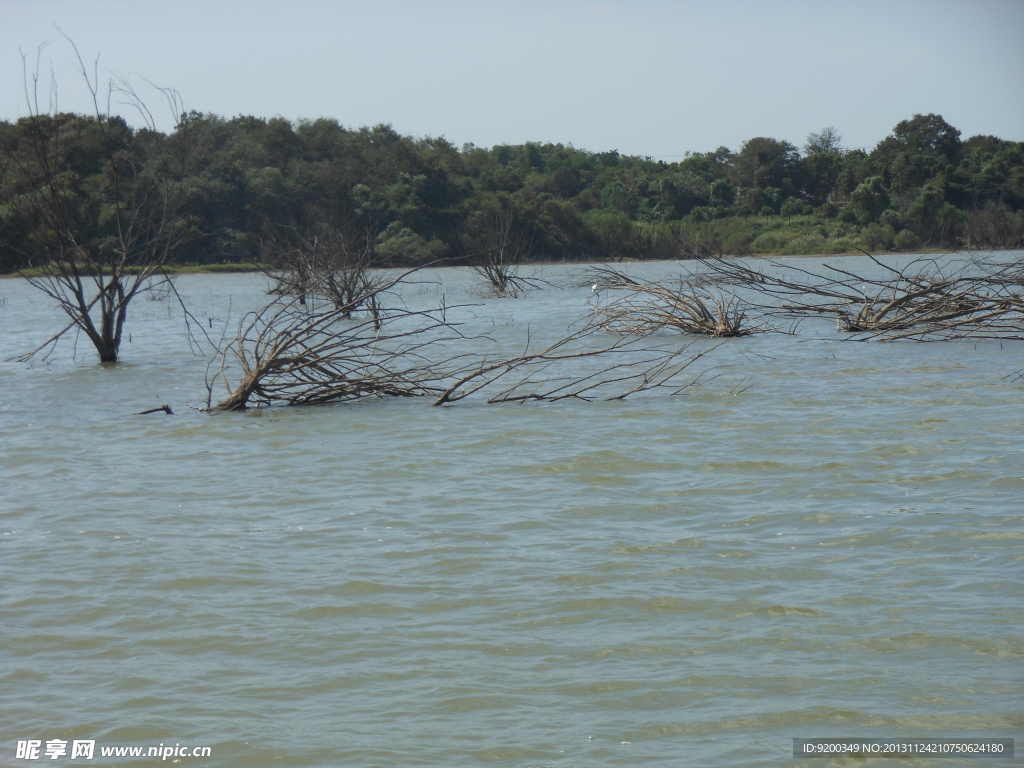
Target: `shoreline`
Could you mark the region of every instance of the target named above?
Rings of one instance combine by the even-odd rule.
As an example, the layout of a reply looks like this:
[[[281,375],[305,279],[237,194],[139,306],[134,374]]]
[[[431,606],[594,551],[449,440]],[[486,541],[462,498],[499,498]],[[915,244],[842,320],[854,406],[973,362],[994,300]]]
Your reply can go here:
[[[169,275],[193,274],[215,274],[250,273],[263,271],[261,267],[253,264],[231,263],[202,265],[171,265],[164,268]],[[624,259],[620,261],[594,260],[581,260],[570,261],[549,261],[525,262],[520,266],[531,267],[554,265],[567,266],[577,264],[589,265],[598,264],[648,263],[693,261],[697,259]],[[859,251],[849,251],[840,253],[780,254],[757,253],[759,254],[728,255],[723,258],[783,259],[838,258],[865,255]],[[959,252],[966,249],[925,249],[912,251],[887,251],[873,256],[939,255]],[[0,273],[0,279],[10,279],[36,277],[43,275],[39,269]],[[433,268],[464,268],[472,265],[456,265],[440,265]],[[379,269],[400,269],[405,268],[400,266],[386,266]]]

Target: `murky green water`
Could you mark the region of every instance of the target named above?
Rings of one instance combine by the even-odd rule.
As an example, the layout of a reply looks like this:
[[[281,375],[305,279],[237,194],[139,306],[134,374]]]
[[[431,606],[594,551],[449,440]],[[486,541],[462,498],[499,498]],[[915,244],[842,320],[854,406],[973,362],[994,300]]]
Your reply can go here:
[[[202,400],[205,360],[191,355],[172,303],[140,300],[135,304],[122,365],[101,368],[83,342],[74,363],[67,345],[51,365],[0,363],[0,570],[0,728],[4,765],[12,764],[18,739],[96,739],[98,745],[175,743],[212,746],[213,757],[181,763],[216,766],[466,766],[803,765],[789,757],[792,737],[848,736],[1023,736],[1024,630],[1024,383],[1011,375],[1024,367],[1024,344],[841,344],[828,324],[730,342],[712,354],[720,376],[673,398],[658,394],[624,402],[434,407],[417,400],[207,416],[182,404]],[[497,345],[516,343],[526,331],[557,334],[582,313],[590,288],[548,289],[514,301],[473,297],[467,271],[445,269],[404,290],[410,303],[471,302],[460,318],[486,330]],[[51,305],[19,280],[0,281],[0,358],[31,348],[60,322]],[[263,279],[254,275],[182,276],[177,284],[198,317],[222,320],[262,301]],[[544,275],[568,284],[584,269],[549,268]],[[671,263],[634,266],[646,278],[675,270]],[[177,415],[131,416],[168,401]],[[92,764],[143,765],[154,761],[101,760]]]

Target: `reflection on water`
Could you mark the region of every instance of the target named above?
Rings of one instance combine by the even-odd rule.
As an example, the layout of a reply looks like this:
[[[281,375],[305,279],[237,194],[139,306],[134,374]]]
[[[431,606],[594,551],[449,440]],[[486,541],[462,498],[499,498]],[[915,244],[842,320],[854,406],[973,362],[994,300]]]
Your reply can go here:
[[[72,362],[70,343],[51,365],[0,363],[2,638],[3,751],[28,738],[97,739],[99,744],[201,744],[213,747],[212,766],[408,766],[780,765],[789,761],[793,736],[1024,736],[1020,711],[1024,625],[1020,584],[1024,559],[1024,385],[1010,375],[1024,366],[1024,346],[994,343],[842,344],[827,323],[801,326],[799,335],[736,339],[713,353],[719,377],[682,394],[616,402],[431,408],[419,400],[207,416],[183,405],[202,401],[205,360],[191,354],[171,303],[137,301],[121,366],[100,367],[82,342]],[[581,315],[590,288],[572,288],[583,268],[549,267],[544,276],[564,285],[514,300],[480,299],[466,270],[435,271],[404,290],[408,304],[462,303],[459,320],[487,330],[490,345],[514,347],[526,334],[561,333]],[[263,300],[263,277],[209,274],[177,280],[195,314],[215,332]],[[50,304],[18,280],[0,281],[0,358],[38,345],[60,321]],[[631,266],[647,278],[675,269],[670,263]],[[130,416],[168,401],[177,415]]]

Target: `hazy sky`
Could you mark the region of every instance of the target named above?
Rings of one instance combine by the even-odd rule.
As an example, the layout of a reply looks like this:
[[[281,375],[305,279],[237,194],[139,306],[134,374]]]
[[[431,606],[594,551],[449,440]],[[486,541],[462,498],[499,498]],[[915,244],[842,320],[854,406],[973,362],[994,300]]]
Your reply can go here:
[[[26,113],[19,47],[33,66],[38,45],[50,41],[41,58],[44,78],[55,72],[61,110],[83,111],[88,108],[70,47],[53,25],[59,25],[90,61],[98,54],[102,80],[114,73],[139,76],[180,90],[188,108],[230,117],[239,114],[299,118],[334,117],[348,127],[390,122],[401,133],[438,136],[484,146],[533,140],[666,158],[725,145],[735,150],[748,137],[769,136],[802,145],[808,133],[830,125],[838,129],[848,147],[871,147],[913,113],[939,112],[966,136],[982,133],[1024,141],[1024,0],[801,2],[681,2],[419,2],[295,0],[286,3],[257,0],[0,0],[0,118],[13,119]]]

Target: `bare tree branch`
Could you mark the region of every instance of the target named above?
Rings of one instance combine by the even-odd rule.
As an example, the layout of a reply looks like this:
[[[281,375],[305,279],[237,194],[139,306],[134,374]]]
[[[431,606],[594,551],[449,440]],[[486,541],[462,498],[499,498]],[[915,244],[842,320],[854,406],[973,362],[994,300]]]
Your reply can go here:
[[[461,327],[446,320],[446,305],[433,310],[389,309],[378,317],[352,323],[341,307],[304,308],[295,297],[288,301],[277,301],[242,318],[234,339],[222,345],[215,367],[212,363],[207,374],[207,409],[217,411],[241,410],[251,406],[324,404],[376,397],[433,397],[433,405],[453,404],[481,392],[490,403],[536,401],[615,399],[658,388],[685,389],[697,380],[679,384],[677,376],[715,348],[689,352],[690,343],[666,347],[647,343],[643,337],[607,339],[598,327],[584,327],[534,352],[530,340],[521,354],[508,358],[489,358],[467,344],[487,337],[467,334]],[[217,380],[225,386],[226,396],[214,405],[212,393]]]
[[[1024,339],[1024,266],[1019,262],[1006,263],[995,259],[968,258],[951,262],[933,257],[920,257],[899,268],[866,254],[884,273],[878,277],[825,263],[820,272],[768,260],[768,270],[735,260],[713,259],[700,261],[706,281],[745,287],[762,301],[749,300],[752,307],[776,316],[794,318],[812,315],[836,317],[837,328],[857,340],[931,340],[973,338]]]
[[[715,337],[736,337],[762,332],[768,328],[748,325],[746,307],[735,294],[728,294],[683,277],[674,282],[652,282],[636,279],[619,270],[606,266],[594,268],[587,276],[587,284],[593,280],[592,323],[608,331],[644,335],[663,329],[675,330],[686,334]],[[613,298],[602,305],[600,297],[612,292]]]
[[[498,206],[485,220],[481,228],[481,242],[483,246],[472,268],[482,279],[490,295],[503,298],[516,298],[528,290],[542,287],[546,282],[537,278],[523,276],[519,269],[528,258],[533,247],[533,236],[523,229],[514,204],[509,198],[499,202]]]

